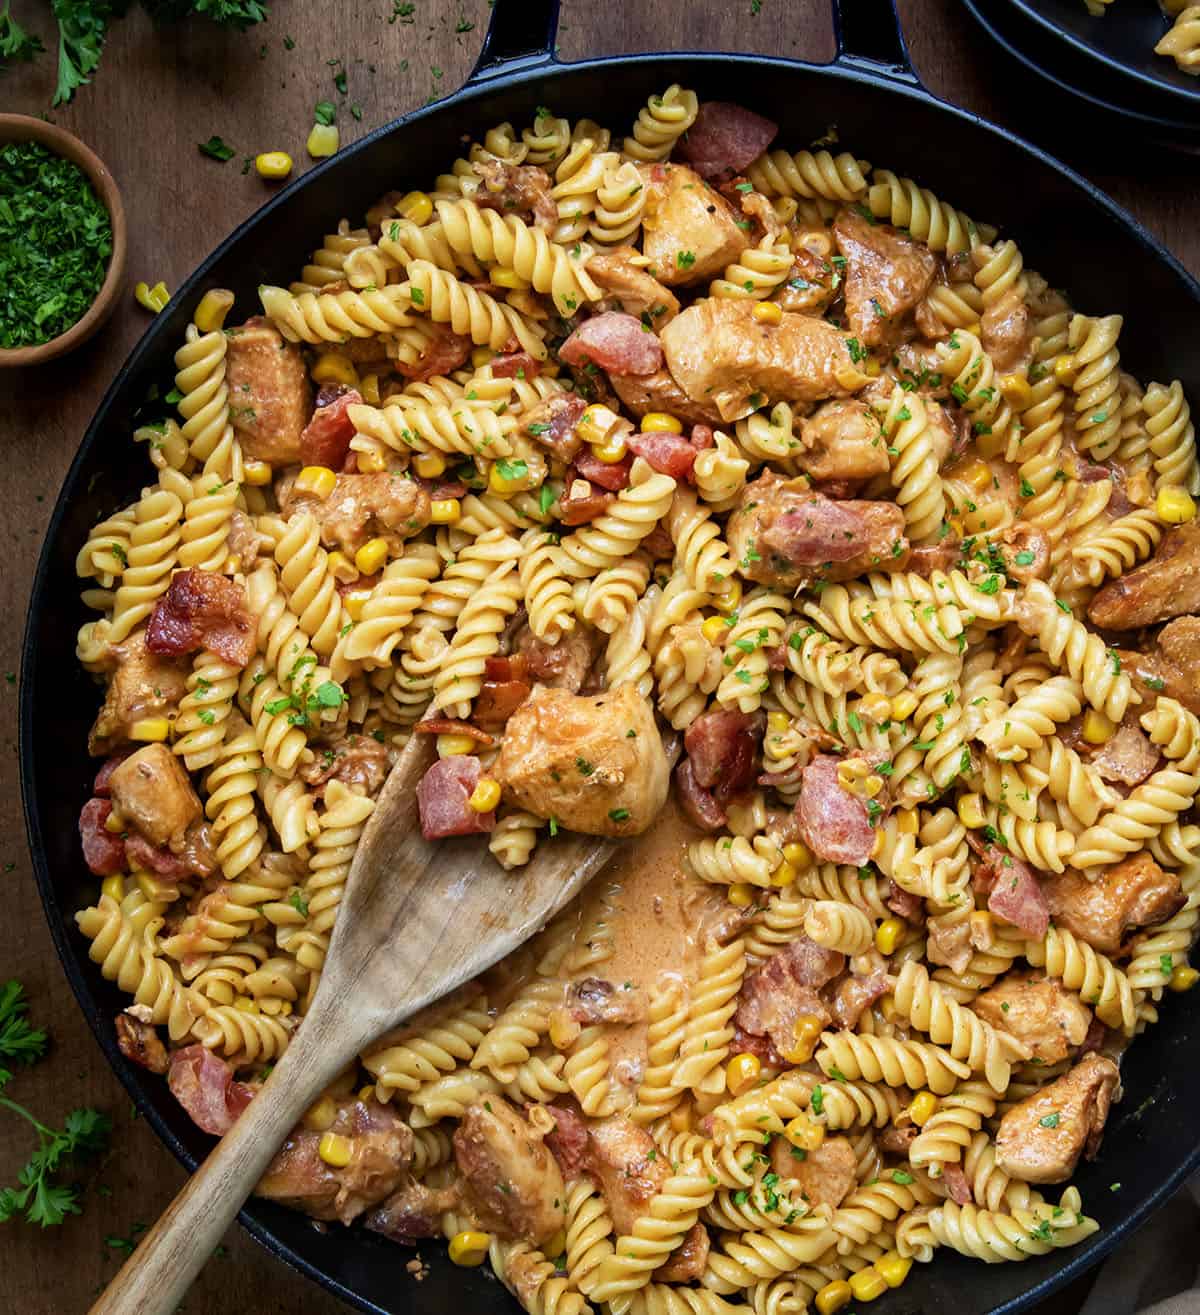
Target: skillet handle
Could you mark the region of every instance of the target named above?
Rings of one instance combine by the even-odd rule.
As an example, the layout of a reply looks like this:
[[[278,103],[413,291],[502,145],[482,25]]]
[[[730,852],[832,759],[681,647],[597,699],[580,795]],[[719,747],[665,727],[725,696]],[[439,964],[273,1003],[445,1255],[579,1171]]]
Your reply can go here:
[[[479,58],[465,85],[470,86],[499,76],[553,62],[561,0],[494,0],[492,15]]]
[[[837,52],[834,62],[916,87],[922,86],[913,68],[894,0],[833,0],[833,17]]]

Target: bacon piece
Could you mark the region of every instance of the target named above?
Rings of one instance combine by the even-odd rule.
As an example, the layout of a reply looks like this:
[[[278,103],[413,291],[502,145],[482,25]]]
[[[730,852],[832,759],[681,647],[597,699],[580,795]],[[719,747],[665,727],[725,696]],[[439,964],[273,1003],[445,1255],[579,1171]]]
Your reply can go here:
[[[876,1135],[876,1144],[881,1151],[888,1154],[899,1155],[907,1159],[910,1147],[920,1133],[920,1129],[915,1124],[909,1124],[902,1127],[890,1126]]]
[[[462,480],[446,479],[434,481],[421,481],[432,501],[462,498],[468,493],[468,487]]]
[[[924,906],[920,898],[897,885],[894,880],[889,880],[889,891],[886,901],[887,907],[898,916],[915,925],[921,925],[924,921]]]
[[[362,403],[362,398],[357,390],[343,385],[324,385],[317,394],[315,412],[300,435],[300,458],[302,466],[323,466],[336,471],[347,458],[350,442],[356,430],[347,413],[348,406]]]
[[[587,977],[571,984],[567,993],[566,1007],[575,1021],[585,1025],[605,1023],[632,1023],[644,1019],[646,1011],[646,1001],[643,993],[632,988],[619,990],[612,982],[596,977]]]
[[[996,846],[988,844],[984,851],[984,861],[974,871],[974,880],[977,890],[987,893],[987,907],[994,915],[1014,925],[1030,937],[1039,940],[1045,936],[1049,923],[1049,910],[1046,899],[1037,878],[1027,864]]]
[[[573,461],[579,476],[610,492],[616,493],[627,487],[629,482],[633,456],[628,454],[619,463],[606,463],[597,458],[590,448],[582,447]]]
[[[93,875],[108,876],[122,871],[125,864],[125,844],[119,835],[108,832],[104,825],[112,810],[112,804],[108,799],[92,798],[84,806],[79,817],[79,832],[84,859]]]
[[[254,619],[247,609],[244,589],[235,581],[218,573],[193,568],[177,571],[151,616],[146,630],[146,648],[159,656],[179,656],[206,647],[233,666],[244,667],[254,655],[256,644]]]
[[[108,798],[110,794],[110,782],[113,773],[120,764],[129,754],[130,750],[125,750],[108,757],[95,776],[93,786],[93,792],[96,797],[104,799]]]
[[[559,1164],[565,1178],[571,1180],[579,1177],[586,1169],[589,1146],[588,1128],[579,1110],[571,1105],[555,1103],[545,1107],[555,1121],[555,1130],[547,1134],[545,1142]]]
[[[680,435],[662,432],[646,433],[639,432],[630,436],[627,441],[630,451],[646,460],[655,470],[670,476],[678,481],[690,480],[698,450],[689,440]]]
[[[500,728],[526,700],[531,693],[532,685],[524,680],[493,681],[485,679],[473,706],[473,714],[477,721],[485,727]]]
[[[480,778],[481,768],[477,757],[462,755],[438,760],[427,770],[417,787],[417,797],[423,837],[427,840],[492,832],[495,822],[495,811],[480,813],[469,808],[468,801]]]
[[[721,804],[747,788],[754,779],[756,749],[765,724],[764,718],[734,710],[722,709],[701,715],[686,730],[684,742],[696,783],[703,789],[712,791]]]
[[[654,373],[662,365],[662,349],[656,336],[635,317],[621,312],[609,311],[585,320],[566,340],[559,349],[559,358],[571,365],[582,366],[589,362],[612,374],[645,376]]]
[[[1138,726],[1134,719],[1120,725],[1114,734],[1095,752],[1090,761],[1104,779],[1135,787],[1146,779],[1156,768],[1159,756],[1158,751]]]
[[[577,628],[553,644],[539,638],[529,629],[523,629],[516,639],[518,655],[525,663],[529,678],[534,682],[577,693],[582,689],[585,678],[597,655],[601,636],[589,628]]]
[[[699,451],[715,446],[715,434],[712,426],[704,423],[697,423],[692,426],[690,437],[690,443]]]
[[[971,1188],[961,1164],[954,1162],[949,1162],[943,1165],[943,1179],[951,1200],[960,1205],[974,1204],[974,1200]]]
[[[579,420],[587,409],[587,404],[583,398],[574,393],[554,395],[527,413],[522,422],[522,432],[563,460],[569,462],[573,460],[583,445],[576,428]]]
[[[434,718],[418,722],[413,728],[415,733],[466,735],[477,741],[484,747],[492,747],[494,740],[491,735],[469,722],[448,718]]]
[[[734,1023],[751,1036],[767,1036],[782,1056],[795,1048],[794,1026],[799,1017],[808,1014],[817,1016],[825,1027],[832,1019],[831,1009],[817,991],[841,972],[845,964],[845,955],[819,946],[805,935],[800,935],[755,972],[748,975],[741,987]]]
[[[829,862],[862,866],[870,860],[875,838],[865,802],[842,788],[838,781],[838,759],[829,755],[817,755],[802,772],[800,796],[795,809],[804,841],[815,855]]]
[[[172,1093],[200,1129],[213,1135],[224,1136],[254,1096],[253,1088],[235,1081],[233,1067],[200,1044],[194,1044],[174,1052],[171,1057],[167,1080]]]
[[[541,364],[527,352],[522,351],[503,354],[493,357],[490,364],[493,377],[522,378],[528,379],[537,377],[541,371]]]
[[[717,101],[706,101],[701,106],[694,122],[677,147],[677,154],[687,162],[705,179],[715,179],[743,172],[773,141],[778,131],[776,123],[737,104]]]
[[[166,880],[179,881],[191,874],[191,869],[188,863],[165,846],[154,846],[142,835],[134,833],[129,835],[125,846],[127,859],[140,869],[152,871]]]
[[[484,181],[485,186],[473,195],[473,199],[480,207],[498,210],[503,214],[531,213],[540,228],[552,230],[558,219],[558,204],[551,195],[551,179],[546,171],[537,166],[515,165],[495,159],[476,161],[473,166],[474,170]]]
[[[700,786],[696,780],[692,759],[686,758],[676,769],[674,776],[679,802],[689,820],[701,830],[712,832],[719,830],[725,825],[727,819],[725,810],[710,791]]]
[[[493,681],[526,680],[529,674],[528,661],[523,653],[489,657],[485,661],[484,679]]]
[[[117,1015],[114,1024],[119,1049],[126,1058],[151,1072],[161,1075],[168,1071],[169,1063],[167,1052],[153,1025],[125,1011]],[[134,1006],[136,1010],[147,1006]]]
[[[848,976],[838,985],[833,997],[833,1014],[839,1028],[844,1030],[853,1028],[865,1010],[889,991],[894,983],[887,973],[880,970],[865,976]]]
[[[441,325],[434,325],[436,335],[415,363],[410,365],[397,359],[391,363],[396,372],[413,381],[423,381],[435,376],[447,375],[467,361],[473,348],[472,338],[455,333]]]
[[[561,502],[561,512],[560,519],[565,526],[573,527],[591,522],[603,514],[614,499],[614,494],[592,492],[576,498],[572,492],[565,501]]]

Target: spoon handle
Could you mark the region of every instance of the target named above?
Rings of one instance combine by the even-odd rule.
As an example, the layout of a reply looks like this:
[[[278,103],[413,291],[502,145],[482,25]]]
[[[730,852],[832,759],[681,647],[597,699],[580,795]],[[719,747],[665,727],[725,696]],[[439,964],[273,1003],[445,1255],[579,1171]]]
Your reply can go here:
[[[262,1088],[135,1249],[92,1308],[89,1315],[168,1315],[176,1309],[194,1278],[211,1255],[297,1119],[345,1065],[353,1053],[340,1010],[327,1009],[308,1017]]]

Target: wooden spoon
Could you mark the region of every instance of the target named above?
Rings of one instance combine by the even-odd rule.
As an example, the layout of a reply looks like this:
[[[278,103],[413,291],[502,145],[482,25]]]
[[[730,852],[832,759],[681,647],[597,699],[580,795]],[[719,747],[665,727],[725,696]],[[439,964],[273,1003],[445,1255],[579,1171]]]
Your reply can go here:
[[[91,1310],[92,1315],[163,1315],[173,1311],[254,1188],[282,1141],[325,1087],[374,1039],[502,958],[544,926],[609,860],[617,848],[613,841],[567,833],[537,850],[528,866],[507,874],[483,850],[480,837],[432,843],[421,838],[415,786],[434,757],[434,736],[413,735],[389,777],[357,848],[317,992],[302,1026],[258,1094],[130,1256]]]

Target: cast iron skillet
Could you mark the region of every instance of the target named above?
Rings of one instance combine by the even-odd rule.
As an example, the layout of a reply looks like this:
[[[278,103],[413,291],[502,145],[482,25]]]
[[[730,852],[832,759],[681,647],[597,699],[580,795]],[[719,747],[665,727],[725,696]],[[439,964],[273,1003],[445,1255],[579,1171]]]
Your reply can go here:
[[[216,285],[234,289],[241,314],[252,313],[261,281],[286,283],[320,236],[342,215],[359,216],[383,191],[425,183],[461,151],[461,138],[503,119],[526,125],[540,104],[570,118],[591,116],[623,129],[649,95],[678,80],[707,98],[737,99],[781,123],[780,142],[799,148],[837,124],[842,146],[922,183],[1018,238],[1030,267],[1046,270],[1085,310],[1124,313],[1123,364],[1143,379],[1182,379],[1192,398],[1200,398],[1200,356],[1186,349],[1200,324],[1200,289],[1172,257],[1093,187],[1036,149],[925,93],[912,71],[891,0],[835,0],[839,54],[828,67],[732,54],[658,54],[561,65],[552,57],[558,0],[498,0],[480,62],[460,93],[377,131],[299,180],[266,205],[202,265],[151,327],[112,385],[87,433],[60,494],[38,566],[24,642],[20,737],[24,805],[35,872],[64,969],[102,1048],[140,1110],[175,1154],[191,1169],[211,1145],[172,1099],[164,1082],[125,1062],[113,1042],[112,1017],[126,1002],[90,962],[71,915],[95,897],[95,885],[80,857],[75,823],[96,766],[83,747],[98,701],[96,688],[74,660],[75,632],[84,619],[73,560],[92,523],[135,496],[149,469],[129,437],[139,418],[162,416],[176,348],[201,293]],[[880,1306],[882,1311],[1015,1312],[1077,1275],[1125,1237],[1200,1163],[1200,1102],[1185,1097],[1184,1074],[1200,1062],[1200,1015],[1171,999],[1164,1006],[1166,1021],[1139,1041],[1125,1070],[1126,1096],[1110,1123],[1102,1160],[1078,1174],[1084,1200],[1103,1228],[1085,1247],[1016,1265],[987,1266],[945,1254]],[[508,1298],[485,1272],[454,1269],[434,1243],[421,1248],[432,1272],[420,1285],[404,1275],[405,1251],[360,1230],[319,1232],[303,1216],[264,1202],[251,1202],[240,1218],[267,1249],[363,1311],[440,1315],[448,1309],[511,1309]]]

